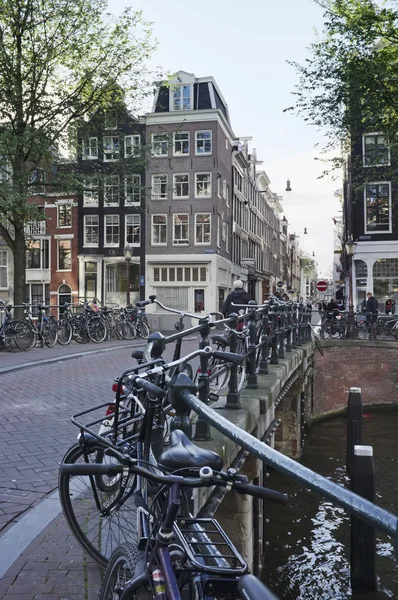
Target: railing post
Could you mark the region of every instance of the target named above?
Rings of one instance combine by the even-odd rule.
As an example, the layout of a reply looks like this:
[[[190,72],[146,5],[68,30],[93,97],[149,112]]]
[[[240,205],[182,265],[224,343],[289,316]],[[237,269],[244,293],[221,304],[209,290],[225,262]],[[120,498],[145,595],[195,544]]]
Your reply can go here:
[[[297,346],[297,303],[293,303],[292,308],[292,347],[294,350]]]
[[[278,318],[277,305],[272,303],[271,308],[272,312],[270,315],[272,322],[272,327],[271,350],[271,355],[270,364],[275,365],[279,364],[278,357],[278,347],[277,349],[279,330]]]
[[[287,340],[285,352],[287,352],[288,353],[292,351],[292,307],[289,303],[286,306],[286,322],[287,328],[286,326],[287,334]]]
[[[311,304],[308,304],[307,307],[307,340],[310,342],[312,338],[311,331],[312,310],[312,308]]]
[[[259,374],[268,374],[268,366],[269,344],[269,337],[268,333],[269,325],[269,315],[268,317],[269,307],[265,306],[262,313],[262,327],[261,344],[262,342],[261,351],[261,357],[259,365]]]
[[[248,358],[249,372],[247,378],[247,389],[258,389],[258,382],[256,368],[256,310],[253,306],[248,309],[248,325],[249,335],[248,354]],[[248,305],[256,305],[256,301],[249,301]]]
[[[346,447],[346,469],[348,474],[351,475],[351,470],[353,458],[354,446],[362,443],[362,424],[363,406],[361,392],[361,388],[355,387],[350,387],[347,406],[347,424]]]
[[[285,310],[285,305],[282,305],[278,308],[280,308],[280,318],[279,339],[279,350],[278,357],[280,358],[284,358],[285,356],[285,348],[284,344],[285,334],[285,317],[286,319]]]
[[[298,303],[298,309],[297,330],[296,346],[301,346],[303,345],[302,341],[303,327],[303,305],[302,303]]]
[[[354,593],[363,593],[375,591],[377,587],[375,564],[376,554],[376,542],[374,526],[364,522],[364,521],[352,515],[351,520],[351,586]],[[355,445],[354,450],[351,477],[351,491],[374,503],[375,501],[375,470],[372,446]]]
[[[228,386],[229,387],[226,402],[224,408],[229,409],[241,409],[240,398],[240,394],[238,390],[238,365],[232,364],[230,371],[230,376]],[[232,313],[228,316],[233,319],[229,325],[231,329],[229,340],[229,350],[235,354],[237,350],[237,335],[236,330],[238,321],[237,320],[238,315],[236,313]]]
[[[205,404],[209,404],[209,385],[208,362],[208,354],[200,355],[200,373],[198,379],[198,385],[199,389],[198,396],[201,401]],[[196,424],[195,436],[195,440],[211,440],[210,431],[210,426],[205,420],[199,417]],[[199,349],[203,349],[211,344],[209,340],[210,327],[207,319],[200,319],[198,324],[202,325],[200,342],[199,343]]]

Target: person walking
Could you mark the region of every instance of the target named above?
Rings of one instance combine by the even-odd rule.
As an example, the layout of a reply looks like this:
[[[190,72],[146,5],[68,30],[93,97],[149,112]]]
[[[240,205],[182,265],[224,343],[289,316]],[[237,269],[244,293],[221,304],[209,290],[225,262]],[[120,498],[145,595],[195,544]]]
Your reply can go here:
[[[232,303],[237,304],[242,304],[247,305],[252,298],[243,288],[243,282],[237,278],[233,283],[234,290],[228,295],[224,303],[221,311],[226,318],[232,313],[238,313],[239,309],[231,306]]]
[[[375,338],[375,334],[373,325],[377,322],[378,308],[378,303],[377,299],[373,296],[371,292],[367,292],[366,313],[366,323],[370,328],[370,332],[369,339]]]

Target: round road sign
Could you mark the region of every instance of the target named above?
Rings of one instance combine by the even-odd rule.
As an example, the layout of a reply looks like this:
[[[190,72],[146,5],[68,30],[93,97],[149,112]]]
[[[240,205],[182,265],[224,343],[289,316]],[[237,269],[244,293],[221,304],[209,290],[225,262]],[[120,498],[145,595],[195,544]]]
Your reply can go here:
[[[319,292],[324,292],[326,291],[328,287],[328,283],[325,281],[322,280],[317,282],[316,287]]]
[[[277,285],[278,288],[284,287],[282,286],[284,285],[282,281],[278,281],[276,285]]]

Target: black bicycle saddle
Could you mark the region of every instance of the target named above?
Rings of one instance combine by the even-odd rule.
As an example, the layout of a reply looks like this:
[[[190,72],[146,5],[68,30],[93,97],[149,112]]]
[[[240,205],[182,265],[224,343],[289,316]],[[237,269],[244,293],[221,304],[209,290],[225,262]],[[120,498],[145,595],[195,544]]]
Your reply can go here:
[[[197,446],[191,442],[186,434],[180,430],[173,430],[170,436],[170,446],[167,450],[163,452],[159,458],[159,464],[163,466],[170,471],[174,471],[182,469],[199,469],[202,467],[207,466],[217,471],[221,470],[223,466],[223,460],[217,453]]]

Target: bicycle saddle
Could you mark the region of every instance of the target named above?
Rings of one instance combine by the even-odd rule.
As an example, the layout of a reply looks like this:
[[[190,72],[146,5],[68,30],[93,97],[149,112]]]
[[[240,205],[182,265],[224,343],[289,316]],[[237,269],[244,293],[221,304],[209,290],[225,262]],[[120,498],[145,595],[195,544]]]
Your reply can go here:
[[[199,469],[204,466],[208,466],[217,471],[221,470],[223,466],[223,461],[221,457],[214,452],[197,446],[192,443],[184,432],[180,430],[173,430],[170,436],[170,446],[167,450],[163,452],[159,458],[159,463],[167,469],[171,471],[175,471],[181,469]]]
[[[143,360],[144,351],[142,350],[133,350],[132,355],[131,354],[132,358],[133,358],[137,360]]]
[[[219,334],[215,334],[210,336],[212,341],[223,346],[229,346],[229,340],[226,335]]]

